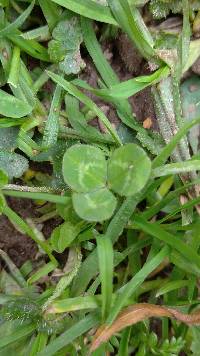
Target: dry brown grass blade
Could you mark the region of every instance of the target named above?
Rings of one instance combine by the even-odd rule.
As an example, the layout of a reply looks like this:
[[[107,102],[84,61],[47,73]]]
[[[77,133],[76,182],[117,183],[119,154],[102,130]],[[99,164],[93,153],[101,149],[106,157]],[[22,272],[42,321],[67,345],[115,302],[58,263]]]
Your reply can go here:
[[[121,313],[119,315],[117,319],[110,326],[104,325],[99,328],[94,336],[94,338],[91,346],[90,351],[91,352],[95,351],[101,344],[109,340],[112,335],[118,332],[126,327],[137,323],[148,318],[155,317],[167,317],[174,318],[183,323],[191,325],[200,325],[200,311],[196,312],[192,314],[184,314],[180,312],[175,309],[157,305],[141,303],[140,304],[136,304],[127,308]]]

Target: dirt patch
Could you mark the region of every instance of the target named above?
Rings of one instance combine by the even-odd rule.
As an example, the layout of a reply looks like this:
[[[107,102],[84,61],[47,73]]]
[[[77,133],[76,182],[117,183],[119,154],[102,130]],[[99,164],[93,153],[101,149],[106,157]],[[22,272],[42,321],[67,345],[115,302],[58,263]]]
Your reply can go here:
[[[2,215],[0,218],[0,248],[4,250],[9,256],[15,264],[19,267],[25,262],[30,259],[30,260],[34,260],[35,256],[37,252],[37,247],[33,240],[29,237],[21,233],[17,230],[15,228],[6,217]],[[28,200],[22,199],[18,199],[8,198],[7,200],[10,207],[16,212],[23,218],[31,217],[35,216],[35,208],[32,202]]]

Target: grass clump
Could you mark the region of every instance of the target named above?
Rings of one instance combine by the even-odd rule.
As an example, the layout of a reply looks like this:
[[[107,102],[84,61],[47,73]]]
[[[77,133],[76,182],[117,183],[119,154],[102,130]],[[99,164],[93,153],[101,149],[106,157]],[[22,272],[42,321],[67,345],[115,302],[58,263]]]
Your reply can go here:
[[[192,38],[198,31],[198,8],[195,1],[113,0],[104,1],[88,0],[41,0],[35,1],[0,0],[0,213],[7,217],[17,230],[32,239],[37,247],[37,256],[18,267],[2,247],[0,254],[3,265],[0,274],[0,336],[0,354],[39,355],[130,355],[198,355],[200,318],[198,288],[200,269],[199,203],[200,163],[197,131],[200,124],[197,99],[198,79],[189,79],[191,90],[188,96],[188,82],[184,80],[184,73],[195,63],[199,54],[199,40]],[[124,32],[135,50],[140,52],[144,65],[139,76],[121,82],[108,54],[102,48],[115,40],[120,31]],[[154,103],[156,117],[145,118],[149,124],[149,128],[139,122],[128,99],[146,89]],[[39,215],[22,218],[17,210],[11,208],[9,199],[31,199]],[[58,222],[45,237],[40,224],[48,225],[53,217]],[[114,125],[106,110],[112,108],[118,123]],[[85,76],[92,60],[94,68],[89,76]],[[96,73],[96,85],[91,84],[90,77]],[[157,128],[157,132],[151,129],[154,119]],[[98,120],[98,124],[91,125],[93,119]],[[171,13],[179,13],[175,19]],[[148,75],[143,69],[148,66]],[[39,171],[33,168],[38,165]]]

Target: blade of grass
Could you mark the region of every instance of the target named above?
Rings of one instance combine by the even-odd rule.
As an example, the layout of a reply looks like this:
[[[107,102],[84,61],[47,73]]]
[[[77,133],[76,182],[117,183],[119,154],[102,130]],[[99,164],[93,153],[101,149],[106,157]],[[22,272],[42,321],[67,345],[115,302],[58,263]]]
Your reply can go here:
[[[8,79],[8,83],[15,87],[19,86],[18,85],[19,80],[20,66],[20,48],[15,46],[13,50],[13,53],[10,67],[10,71]]]
[[[27,281],[27,282],[29,285],[34,283],[38,281],[41,278],[45,276],[48,276],[48,274],[55,270],[56,266],[57,268],[57,264],[51,261],[45,264],[34,273]]]
[[[174,210],[169,214],[166,216],[161,220],[158,222],[161,223],[167,221],[169,219],[170,219],[176,215],[180,212],[193,207],[199,204],[200,202],[200,196],[197,197],[197,198],[190,200],[188,200],[190,201],[182,205],[181,206],[181,207]]]
[[[64,89],[70,94],[74,96],[86,105],[91,110],[96,114],[108,130],[115,140],[117,144],[121,145],[121,142],[115,129],[114,130],[111,124],[105,115],[97,106],[92,100],[80,91],[75,86],[58,75],[48,71],[49,72],[47,72],[50,78]]]
[[[44,129],[43,142],[43,147],[48,148],[56,144],[58,136],[59,128],[59,122],[60,110],[61,102],[62,88],[58,85],[57,85],[54,93],[47,121]]]
[[[89,296],[70,298],[58,300],[53,302],[46,311],[46,313],[51,314],[63,313],[80,310],[91,309],[96,309],[100,307],[101,305],[102,299],[101,295],[97,295],[93,296]]]
[[[18,118],[14,119],[10,118],[0,118],[0,128],[10,127],[15,126],[19,126],[24,123],[27,119],[28,118]]]
[[[123,30],[123,31],[127,33],[129,37],[133,42],[143,56],[148,59],[152,58],[155,54],[153,49],[154,43],[150,33],[147,28],[142,18],[138,9],[134,6],[130,7],[127,0],[108,0],[108,3],[117,21]]]
[[[181,139],[186,135],[190,128],[200,123],[200,118],[197,118],[192,120],[188,123],[185,123],[178,132],[172,139],[163,149],[159,155],[154,159],[152,164],[152,168],[156,168],[164,164],[174,150]]]
[[[179,253],[193,264],[200,268],[200,257],[197,252],[188,245],[185,243],[178,237],[167,232],[160,226],[156,223],[150,223],[146,221],[142,218],[138,216],[134,216],[134,224],[135,224],[137,228],[154,237],[164,242],[174,249],[178,251]]]
[[[114,257],[112,244],[110,239],[106,236],[99,236],[97,239],[97,247],[98,259],[100,275],[101,283],[102,305],[101,311],[102,313],[102,320],[105,321],[110,311],[112,299],[113,285],[113,268],[114,270],[113,257]]]
[[[147,209],[143,212],[141,214],[142,217],[147,220],[152,218],[152,217],[158,213],[167,205],[176,198],[180,196],[180,194],[186,191],[187,189],[196,184],[200,184],[200,180],[195,180],[195,181],[184,185],[184,186],[181,187],[169,192],[169,194],[160,201],[159,201],[154,205],[148,209]]]
[[[36,327],[36,326],[32,324],[30,325],[26,325],[18,326],[18,328],[10,335],[4,336],[6,337],[1,338],[0,343],[0,349],[17,341],[20,340],[29,335],[32,334]]]
[[[107,61],[99,44],[96,37],[94,29],[90,20],[86,18],[82,17],[81,20],[82,28],[84,39],[85,44],[90,55],[91,56],[96,67],[106,85],[111,89],[107,89],[111,91],[114,85],[114,88],[118,87],[118,83],[120,86],[119,80],[108,61]],[[135,118],[128,100],[115,98],[108,98],[109,102],[112,100],[112,102],[116,107],[120,118],[123,123],[129,127],[135,130],[139,133],[137,137],[139,141],[141,141],[142,145],[146,147],[154,154],[158,154],[158,148],[153,139],[149,136],[147,131],[137,122]],[[121,87],[119,89],[120,93],[122,92]],[[95,94],[97,95],[97,90]]]
[[[164,259],[164,258],[168,256],[170,249],[166,246],[161,249],[161,250],[158,254],[149,261],[145,263],[139,272],[122,288],[122,291],[118,291],[118,296],[108,318],[106,322],[107,324],[111,325],[119,313],[126,303],[128,299],[144,281],[152,271],[156,269]]]
[[[117,25],[117,23],[111,13],[108,7],[98,4],[91,0],[75,0],[77,1],[71,0],[51,0],[54,2],[61,6],[62,6],[78,14],[98,21],[107,23],[115,25]]]
[[[165,284],[157,290],[156,295],[157,298],[164,294],[168,293],[177,289],[183,288],[184,287],[188,287],[190,282],[189,280],[178,280],[174,281],[170,281]]]
[[[0,38],[8,35],[9,33],[9,35],[21,26],[26,20],[29,16],[33,9],[35,4],[35,0],[32,1],[32,2],[22,14],[13,22],[8,25],[4,28],[0,30]]]
[[[166,164],[163,166],[155,168],[152,173],[153,175],[153,177],[158,177],[170,175],[178,174],[186,172],[196,171],[200,170],[200,160],[188,160],[190,161],[180,162],[176,163]]]
[[[90,315],[77,322],[70,328],[62,334],[49,343],[42,351],[37,354],[37,356],[50,356],[55,355],[56,352],[60,350],[64,347],[71,343],[77,338],[85,333],[89,330],[96,326],[98,322],[98,320],[94,315]]]
[[[142,193],[135,196],[126,198],[119,208],[117,212],[109,224],[107,229],[106,234],[111,240],[113,244],[116,243],[119,237],[122,233],[128,222],[135,209],[138,204],[142,199],[144,195]],[[95,249],[83,262],[81,266],[78,274],[76,278],[72,287],[72,296],[79,295],[84,292],[91,279],[98,273],[98,269],[97,253]]]
[[[78,79],[74,80],[73,83],[77,85],[93,92],[94,94],[107,100],[112,99],[126,99],[134,95],[144,89],[159,82],[162,78],[163,79],[168,76],[170,72],[168,67],[166,66],[162,67],[153,73],[153,74],[145,76],[140,76],[136,78],[130,79],[124,82],[117,84],[112,85],[111,88],[107,89],[95,89],[90,86],[86,83],[85,82]]]
[[[54,256],[52,255],[51,250],[51,249],[47,243],[46,241],[44,244],[44,242],[37,238],[37,237],[33,231],[27,223],[18,215],[10,208],[7,206],[5,206],[4,209],[3,213],[13,222],[26,234],[32,238],[46,253],[54,264],[55,265],[57,265],[57,262]]]
[[[30,55],[32,57],[43,61],[48,62],[50,61],[48,53],[46,48],[34,40],[27,40],[22,37],[20,31],[16,31],[16,34],[13,34],[7,33],[6,37],[23,51]]]
[[[8,255],[8,254],[4,252],[4,251],[0,249],[0,255],[1,257],[7,265],[11,274],[20,286],[23,288],[27,287],[27,285],[26,281],[20,271],[12,261]]]
[[[69,199],[69,197],[58,195],[46,193],[40,193],[36,188],[35,192],[27,192],[11,190],[7,190],[5,186],[5,189],[3,190],[3,194],[9,196],[24,198],[26,199],[41,200],[65,205]]]
[[[49,0],[38,0],[39,4],[41,8],[50,30],[51,31],[53,30],[55,26],[59,21],[60,17],[60,13],[59,8],[56,4]]]

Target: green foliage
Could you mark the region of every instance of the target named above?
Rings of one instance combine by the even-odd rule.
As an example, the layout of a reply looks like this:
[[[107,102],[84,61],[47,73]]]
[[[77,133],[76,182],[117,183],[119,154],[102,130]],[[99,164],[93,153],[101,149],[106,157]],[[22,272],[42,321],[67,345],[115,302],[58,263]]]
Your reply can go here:
[[[190,41],[191,31],[198,26],[199,1],[161,0],[38,0],[0,1],[0,213],[5,215],[19,232],[33,240],[35,254],[19,269],[5,251],[0,250],[1,265],[0,278],[0,355],[60,356],[81,354],[89,356],[91,343],[94,339],[93,330],[105,323],[108,330],[124,308],[142,302],[160,304],[188,314],[198,309],[198,282],[200,273],[199,194],[199,172],[200,168],[199,145],[199,82],[197,77],[181,78],[182,73],[193,65],[199,55],[199,40]],[[165,318],[159,324],[145,320],[120,331],[93,354],[97,355],[111,353],[123,356],[127,354],[177,356],[181,353],[198,355],[199,349],[199,327],[190,326],[174,319],[169,321]],[[122,30],[144,58],[142,65],[148,61],[148,71],[141,66],[141,76],[131,78],[117,59],[118,51],[113,51],[118,34]],[[160,133],[156,133],[139,122],[128,99],[147,88],[152,89]],[[34,215],[23,219],[6,201],[6,196],[33,200]],[[15,237],[8,240],[6,232],[2,245],[11,255],[15,250]],[[176,26],[177,17],[171,13],[183,14],[183,26]],[[136,113],[146,105],[146,90],[144,103],[138,100]],[[20,240],[17,244],[16,260],[21,254]],[[153,113],[147,121],[157,127]],[[86,57],[87,70],[79,77]],[[151,22],[151,18],[164,20],[167,15],[167,21]],[[117,125],[109,119],[114,117]],[[159,329],[158,335],[151,331],[155,330]],[[145,13],[149,8],[152,14]]]
[[[183,349],[185,345],[185,342],[182,337],[177,338],[173,337],[172,336],[171,340],[167,339],[165,340],[161,343],[159,342],[157,336],[154,332],[150,333],[146,332],[146,330],[141,333],[141,334],[134,337],[135,341],[138,345],[139,342],[138,349],[136,355],[145,355],[147,354],[151,356],[155,355],[172,356],[178,356]],[[138,339],[139,336],[139,341]]]
[[[32,107],[27,103],[11,95],[0,89],[0,114],[8,117],[15,118],[19,118],[31,113],[32,109]]]
[[[141,191],[148,181],[151,171],[151,162],[143,149],[138,146],[134,144],[128,144],[124,146],[115,150],[110,159],[108,165],[108,183],[111,189],[117,193],[123,196],[128,196],[133,195]]]
[[[76,225],[73,224],[69,221],[67,221],[55,228],[52,234],[51,235],[51,241],[50,239],[53,248],[56,252],[61,253],[68,247],[69,247],[78,235],[80,231],[80,228],[78,224]]]
[[[72,196],[73,205],[76,212],[81,218],[87,221],[103,221],[109,219],[113,214],[117,204],[116,198],[114,196],[107,188],[102,188],[95,191],[84,193],[73,193]]]
[[[0,188],[4,188],[2,187],[8,183],[8,177],[6,173],[4,172],[6,171],[0,170]]]
[[[151,169],[151,162],[143,149],[134,144],[128,144],[115,150],[111,157],[106,162],[105,154],[98,148],[87,145],[75,145],[68,149],[65,154],[63,160],[63,173],[65,181],[73,191],[72,198],[74,208],[77,214],[83,219],[90,221],[101,221],[109,219],[115,210],[117,201],[113,194],[106,188],[106,183],[111,190],[123,196],[130,196],[135,194],[142,190],[150,177]]]
[[[63,175],[66,182],[72,189],[79,193],[83,192],[84,193],[104,187],[106,182],[107,170],[107,166],[105,157],[103,153],[100,149],[91,146],[85,145],[75,145],[68,149],[65,154],[63,160]]]
[[[85,64],[81,57],[80,52],[80,45],[82,41],[82,35],[79,21],[78,17],[72,17],[65,20],[60,21],[54,29],[52,33],[53,40],[49,41],[48,50],[51,60],[56,63],[59,62],[59,67],[62,72],[66,74],[76,74],[80,72],[80,70],[84,68]]]
[[[5,151],[1,151],[0,154],[0,168],[4,170],[11,180],[13,177],[17,178],[21,177],[24,172],[28,169],[29,163],[28,165],[28,160],[24,157],[23,156],[16,153],[12,153]]]

